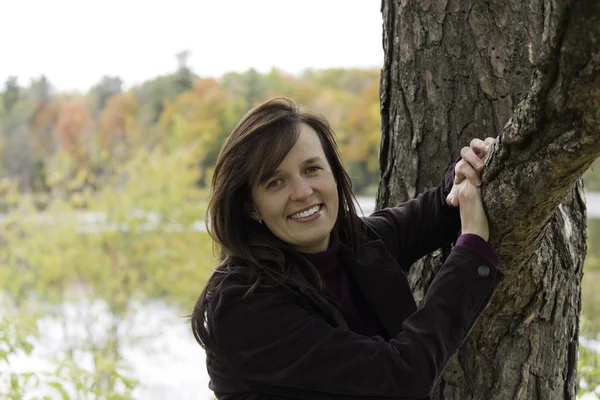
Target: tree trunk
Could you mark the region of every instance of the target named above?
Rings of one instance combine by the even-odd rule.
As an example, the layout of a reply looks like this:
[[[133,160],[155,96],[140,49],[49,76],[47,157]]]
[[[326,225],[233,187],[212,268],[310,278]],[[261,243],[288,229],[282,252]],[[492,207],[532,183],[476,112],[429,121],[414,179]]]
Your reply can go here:
[[[431,398],[448,400],[575,399],[578,384],[576,375],[582,268],[586,250],[585,240],[586,212],[581,176],[600,152],[600,2],[589,0],[474,1],[470,0],[382,0],[385,59],[381,82],[382,139],[380,153],[381,179],[376,206],[382,207],[400,203],[439,183],[442,173],[472,138],[499,137],[490,152],[483,178],[482,194],[490,223],[490,241],[500,258],[507,278],[456,356],[449,363]],[[409,279],[417,300],[422,298],[444,255],[443,250],[414,264]]]

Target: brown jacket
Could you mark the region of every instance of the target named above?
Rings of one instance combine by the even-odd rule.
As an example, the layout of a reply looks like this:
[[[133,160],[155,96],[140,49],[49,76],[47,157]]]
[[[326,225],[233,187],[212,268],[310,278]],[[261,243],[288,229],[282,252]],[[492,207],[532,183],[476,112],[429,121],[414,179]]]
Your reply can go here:
[[[406,276],[411,264],[421,257],[455,240],[460,226],[458,210],[446,205],[444,200],[451,184],[448,173],[443,184],[400,206],[379,211],[363,219],[369,228],[370,239],[354,252],[343,246],[340,253],[346,268],[356,279],[363,293],[391,338],[387,341],[380,337],[366,337],[336,326],[303,295],[284,288],[261,288],[244,299],[248,286],[232,277],[223,291],[210,303],[209,326],[213,334],[224,350],[209,357],[207,364],[212,389],[219,399],[236,400],[301,399],[427,399],[449,359],[463,342],[504,277],[503,273],[477,252],[468,247],[455,246],[436,276],[419,306],[415,304]]]

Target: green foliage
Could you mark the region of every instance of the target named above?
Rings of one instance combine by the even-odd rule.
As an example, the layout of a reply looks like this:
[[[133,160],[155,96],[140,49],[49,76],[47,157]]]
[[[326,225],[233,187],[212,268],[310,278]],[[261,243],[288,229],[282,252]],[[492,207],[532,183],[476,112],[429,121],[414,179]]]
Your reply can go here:
[[[578,392],[578,396],[593,392],[600,386],[600,352],[596,349],[598,346],[598,341],[590,341],[583,339],[580,343],[579,349],[578,368],[578,376],[580,383]],[[580,322],[581,331],[588,331],[589,320],[583,316]],[[595,348],[594,347],[594,343],[596,343]]]
[[[17,77],[13,76],[9,76],[6,81],[4,90],[0,94],[2,98],[4,107],[9,113],[17,102],[18,102],[21,95],[21,89],[17,81]]]
[[[80,195],[84,189],[100,190],[111,176],[139,150],[161,146],[175,147],[196,146],[198,175],[197,186],[206,187],[222,143],[240,119],[253,105],[275,96],[288,96],[326,116],[339,136],[342,154],[350,170],[358,195],[377,184],[379,136],[379,69],[351,69],[307,70],[299,77],[284,73],[274,68],[264,75],[253,69],[240,73],[228,73],[218,80],[196,77],[187,65],[188,52],[178,53],[178,69],[171,73],[148,81],[123,93],[120,77],[105,76],[84,95],[75,93],[55,93],[48,79],[43,76],[32,82],[30,87],[19,87],[14,79],[8,81],[1,97],[0,149],[4,149],[0,174],[13,179],[18,177],[21,190],[64,199]],[[85,170],[86,180],[80,187],[70,183]]]
[[[587,248],[588,248],[584,265],[584,276],[582,282],[582,317],[585,321],[585,324],[581,324],[580,335],[590,339],[598,339],[600,334],[600,302],[600,293],[597,289],[600,278],[600,219],[589,219],[587,229]]]
[[[597,289],[600,278],[600,219],[589,219],[587,230],[587,244],[588,250],[584,266],[584,275],[582,283],[582,309],[579,335],[581,339],[579,348],[578,369],[578,376],[580,383],[578,395],[582,396],[587,393],[594,392],[596,388],[600,387],[600,352],[593,345],[600,336],[600,297],[600,293]]]
[[[121,93],[122,89],[123,81],[118,77],[104,76],[99,82],[90,89],[90,94],[93,100],[95,113],[98,114],[106,105],[108,99]]]
[[[313,82],[317,87],[334,89],[338,91],[348,92],[356,95],[360,94],[374,82],[378,82],[380,75],[380,69],[341,69],[336,69],[317,70],[309,69],[305,70],[301,79]]]
[[[52,374],[48,374],[47,385],[60,394],[61,398],[65,400],[80,399],[133,400],[132,392],[139,383],[134,379],[132,379],[122,372],[123,365],[110,354],[106,356],[98,352],[94,352],[95,368],[91,371],[79,367],[71,358],[67,358],[58,364],[58,368]]]
[[[65,399],[130,399],[138,381],[132,379],[120,353],[124,320],[136,302],[161,299],[187,310],[195,301],[208,274],[215,262],[209,235],[199,229],[198,221],[204,218],[206,193],[197,188],[196,148],[192,146],[169,148],[157,147],[138,151],[99,192],[80,192],[82,199],[52,200],[43,213],[38,212],[31,196],[14,194],[13,206],[0,225],[0,251],[0,284],[14,313],[11,318],[0,319],[0,352],[2,362],[10,364],[10,354],[29,352],[35,347],[35,318],[29,311],[38,308],[41,314],[48,314],[50,307],[79,301],[82,297],[102,300],[111,316],[104,340],[94,341],[89,334],[85,342],[75,341],[54,359],[55,370],[43,374],[31,372],[3,375],[0,387],[7,388],[2,395],[16,399],[35,388],[46,393],[53,392]],[[76,353],[84,351],[93,361],[91,367],[83,365]],[[31,335],[22,325],[29,323]],[[83,202],[87,206],[84,212],[79,207]]]
[[[4,370],[3,365],[8,365],[10,361],[10,357],[16,354],[22,354],[29,355],[32,351],[34,347],[34,340],[38,333],[36,323],[37,315],[30,310],[29,314],[20,315],[20,308],[15,305],[8,296],[0,298],[0,304],[3,314],[0,318],[0,370]],[[26,389],[36,378],[33,373],[8,372],[0,374],[0,398],[13,400],[19,400],[23,399]]]
[[[584,179],[585,189],[589,191],[600,191],[600,159],[596,159],[593,163],[590,169],[585,173],[583,177]]]
[[[31,101],[39,103],[49,101],[53,98],[54,94],[54,89],[45,75],[41,75],[38,79],[33,79],[31,83],[30,87],[26,95],[29,99]]]
[[[26,354],[30,354],[33,348],[32,338],[37,334],[36,325],[36,317],[31,315],[19,316],[12,310],[9,304],[2,304],[4,314],[0,319],[0,360],[8,363],[8,359],[9,355],[20,351]]]
[[[587,241],[586,239],[587,247],[586,262],[586,267],[585,271],[600,271],[600,219],[596,218],[594,219],[589,219],[587,223]]]

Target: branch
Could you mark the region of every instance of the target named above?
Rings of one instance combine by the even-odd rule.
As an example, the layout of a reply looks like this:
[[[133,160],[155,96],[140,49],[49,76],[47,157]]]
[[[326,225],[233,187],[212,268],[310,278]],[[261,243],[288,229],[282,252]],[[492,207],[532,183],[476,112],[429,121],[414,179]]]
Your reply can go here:
[[[557,1],[545,0],[546,15],[544,26],[542,52],[536,63],[532,85],[527,97],[518,107],[491,150],[483,177],[482,194],[490,220],[490,242],[498,252],[503,264],[511,267],[528,261],[522,255],[531,253],[542,237],[544,228],[567,193],[600,153],[600,2],[589,0]]]

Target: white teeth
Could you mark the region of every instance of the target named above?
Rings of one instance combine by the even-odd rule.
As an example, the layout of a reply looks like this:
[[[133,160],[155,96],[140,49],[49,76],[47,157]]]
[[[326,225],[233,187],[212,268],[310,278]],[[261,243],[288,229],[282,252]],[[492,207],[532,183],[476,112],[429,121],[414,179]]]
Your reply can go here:
[[[317,205],[305,211],[301,212],[291,215],[292,220],[293,219],[296,219],[305,218],[312,215],[317,212],[320,208],[320,205]]]

